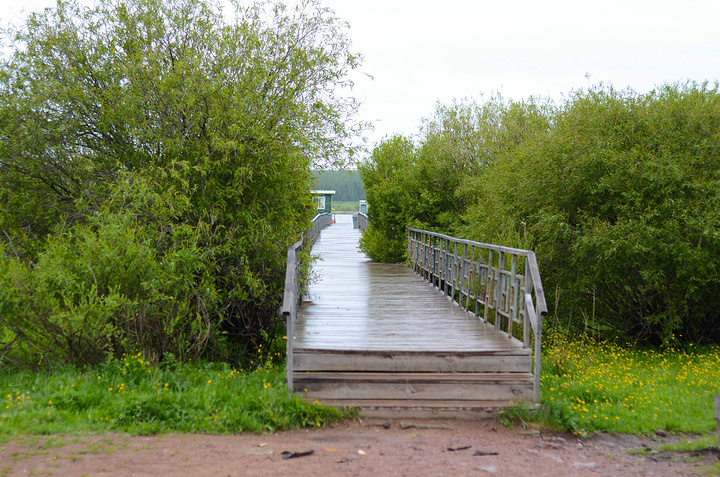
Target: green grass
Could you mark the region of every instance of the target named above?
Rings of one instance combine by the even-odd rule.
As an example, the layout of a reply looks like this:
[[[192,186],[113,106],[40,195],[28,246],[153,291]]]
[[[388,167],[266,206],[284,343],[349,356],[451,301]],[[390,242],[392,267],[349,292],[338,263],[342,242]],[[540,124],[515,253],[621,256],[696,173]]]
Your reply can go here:
[[[336,213],[346,213],[353,214],[358,212],[359,208],[359,201],[332,201],[332,207]]]
[[[580,433],[603,431],[615,433],[649,434],[660,429],[673,432],[706,434],[716,429],[714,414],[714,395],[720,393],[720,350],[719,346],[699,347],[690,345],[683,349],[644,349],[605,342],[596,342],[591,339],[569,341],[557,333],[543,338],[541,402],[544,406],[544,410],[526,418]]]
[[[705,449],[718,447],[718,437],[716,432],[715,434],[701,437],[696,439],[689,439],[674,443],[663,444],[656,450],[663,451],[682,451],[687,452],[703,450]]]
[[[134,434],[148,434],[168,432],[225,433],[246,431],[267,432],[300,427],[320,427],[354,413],[304,402],[300,397],[290,395],[284,383],[284,368],[267,360],[263,365],[246,370],[236,370],[224,364],[207,364],[151,366],[139,355],[108,363],[95,370],[81,371],[70,368],[49,373],[17,372],[0,371],[0,441],[18,434],[49,434],[81,431],[100,432],[116,431]]]

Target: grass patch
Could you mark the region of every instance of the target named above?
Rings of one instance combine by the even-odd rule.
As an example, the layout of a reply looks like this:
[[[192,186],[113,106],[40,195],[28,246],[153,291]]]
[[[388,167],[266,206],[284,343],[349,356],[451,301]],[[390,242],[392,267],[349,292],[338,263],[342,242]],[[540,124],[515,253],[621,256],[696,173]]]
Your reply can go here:
[[[682,451],[687,452],[704,450],[710,448],[718,448],[718,436],[715,434],[701,437],[696,439],[689,439],[674,443],[663,444],[657,448],[660,451]]]
[[[358,212],[359,208],[359,201],[338,201],[332,200],[332,207],[335,213],[342,213],[353,214]]]
[[[355,414],[348,411],[307,403],[297,396],[290,395],[284,383],[284,366],[273,364],[271,359],[252,369],[235,369],[225,364],[149,365],[140,354],[108,363],[95,370],[64,369],[50,373],[16,372],[0,371],[0,436],[86,432],[123,432],[133,434],[149,434],[169,432],[209,433],[266,432],[302,427],[319,427]]]
[[[569,341],[561,334],[550,334],[543,343],[541,400],[544,410],[535,414],[533,421],[580,433],[601,431],[614,433],[649,434],[660,429],[672,432],[706,434],[716,429],[714,415],[714,396],[720,389],[720,346],[700,347],[689,345],[685,348],[644,349],[605,342],[597,342],[589,338],[577,341]]]

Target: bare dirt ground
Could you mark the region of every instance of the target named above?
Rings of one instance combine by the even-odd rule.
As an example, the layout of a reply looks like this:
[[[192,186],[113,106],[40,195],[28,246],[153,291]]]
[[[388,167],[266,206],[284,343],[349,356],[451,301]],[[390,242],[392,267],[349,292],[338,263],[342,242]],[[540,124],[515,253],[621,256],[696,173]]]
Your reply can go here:
[[[119,434],[34,437],[24,437],[0,446],[0,476],[32,475],[79,476],[270,476],[281,475],[304,476],[476,476],[480,475],[523,476],[672,476],[702,473],[718,462],[720,455],[716,450],[697,452],[653,452],[648,455],[627,453],[628,449],[652,449],[662,443],[681,438],[670,436],[643,439],[637,436],[599,435],[581,441],[570,435],[551,434],[535,430],[507,429],[495,421],[414,420],[396,421],[365,420],[343,422],[326,428],[289,431],[272,434],[127,436]],[[283,452],[302,454],[311,451],[309,455],[285,458]]]

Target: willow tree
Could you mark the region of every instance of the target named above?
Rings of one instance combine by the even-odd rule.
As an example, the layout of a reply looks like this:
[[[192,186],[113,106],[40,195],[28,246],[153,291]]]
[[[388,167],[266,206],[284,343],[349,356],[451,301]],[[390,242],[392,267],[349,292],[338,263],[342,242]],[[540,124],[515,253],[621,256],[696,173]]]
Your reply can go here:
[[[273,336],[284,270],[284,248],[306,228],[312,209],[308,192],[312,165],[341,165],[351,159],[361,125],[353,119],[358,103],[347,93],[352,84],[347,75],[360,64],[359,56],[351,52],[345,24],[314,0],[301,1],[295,8],[263,2],[245,6],[235,1],[228,12],[204,0],[100,0],[88,8],[72,0],[30,16],[22,27],[6,32],[14,51],[0,65],[0,223],[3,261],[0,265],[0,335],[10,356],[24,361],[41,357],[80,362],[95,362],[110,354],[141,350],[158,357],[170,353],[188,359],[212,352],[224,357],[234,351],[242,352]]]

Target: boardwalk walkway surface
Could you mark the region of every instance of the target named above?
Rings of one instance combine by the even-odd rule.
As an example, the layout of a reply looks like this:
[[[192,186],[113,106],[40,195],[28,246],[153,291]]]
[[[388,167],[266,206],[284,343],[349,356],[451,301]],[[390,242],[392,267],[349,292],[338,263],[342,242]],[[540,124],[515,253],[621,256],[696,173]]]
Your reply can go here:
[[[463,310],[405,265],[373,263],[358,250],[359,231],[353,228],[349,216],[338,215],[338,222],[324,229],[311,252],[320,256],[314,267],[315,280],[309,288],[295,324],[293,365],[295,390],[331,405],[357,405],[365,415],[443,417],[460,413],[495,410],[519,399],[531,401],[533,393],[530,350],[523,348],[522,344]]]
[[[337,223],[323,230],[312,251],[323,259],[316,263],[314,270],[317,280],[311,286],[296,323],[296,348],[310,349],[410,351],[455,351],[504,350],[523,347],[518,341],[508,339],[506,334],[497,332],[454,304],[406,266],[398,264],[386,264],[371,262],[358,248],[360,233],[345,216],[339,215]]]

